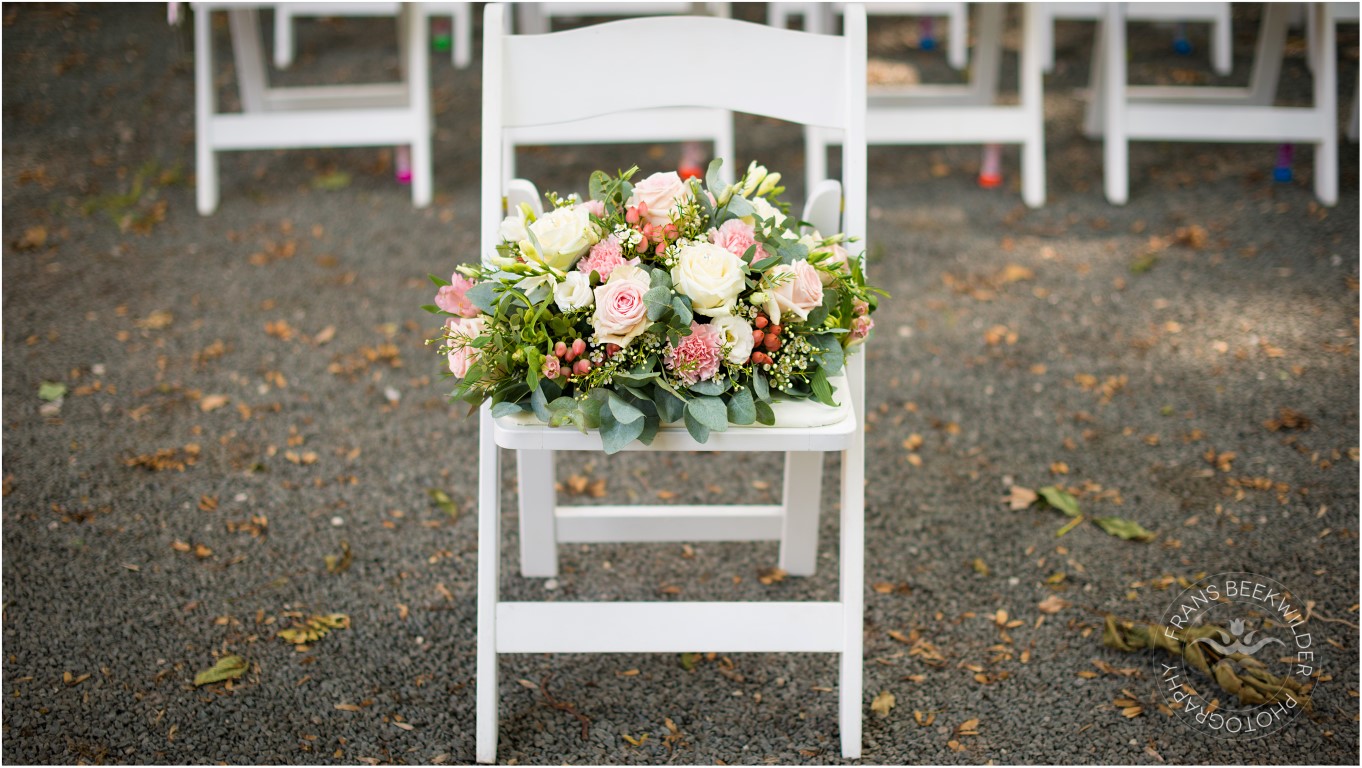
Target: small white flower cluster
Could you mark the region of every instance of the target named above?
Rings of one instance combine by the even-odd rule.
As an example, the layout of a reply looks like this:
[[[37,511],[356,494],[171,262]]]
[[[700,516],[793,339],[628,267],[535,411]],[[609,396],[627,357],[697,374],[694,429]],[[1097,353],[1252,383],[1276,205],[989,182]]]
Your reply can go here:
[[[790,389],[794,378],[803,376],[803,372],[809,368],[811,353],[815,350],[803,336],[791,335],[778,354],[774,355],[775,363],[761,366],[767,373],[771,385],[782,392]]]

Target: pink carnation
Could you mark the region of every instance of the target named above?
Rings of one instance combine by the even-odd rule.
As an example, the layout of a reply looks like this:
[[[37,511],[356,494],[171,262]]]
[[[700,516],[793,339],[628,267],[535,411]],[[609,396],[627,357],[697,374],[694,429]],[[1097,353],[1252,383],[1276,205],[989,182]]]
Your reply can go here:
[[[455,377],[464,378],[470,369],[480,359],[480,349],[471,346],[471,342],[480,336],[485,329],[485,320],[480,317],[470,318],[448,319],[446,323],[446,335],[449,348],[448,357],[449,369]]]
[[[664,356],[664,362],[682,384],[688,386],[700,381],[712,379],[717,372],[723,357],[721,349],[723,334],[716,326],[706,324],[704,325],[693,322],[691,326],[691,334],[683,338],[678,346],[669,346]]]
[[[754,230],[753,226],[738,219],[733,219],[726,222],[711,235],[711,242],[742,258],[751,246],[756,245],[753,261],[759,261],[767,256],[762,245],[756,243]]]
[[[593,271],[598,273],[602,281],[607,281],[610,275],[617,267],[625,265],[635,266],[639,263],[639,259],[625,260],[622,256],[622,247],[617,237],[612,234],[593,245],[588,255],[577,262],[576,269],[588,275]]]
[[[435,300],[436,305],[442,310],[466,318],[476,317],[480,312],[466,296],[467,291],[473,287],[475,283],[457,272],[451,276],[450,285],[440,287]]]
[[[559,358],[554,355],[547,355],[541,369],[541,375],[548,379],[557,379],[561,373],[561,363]]]

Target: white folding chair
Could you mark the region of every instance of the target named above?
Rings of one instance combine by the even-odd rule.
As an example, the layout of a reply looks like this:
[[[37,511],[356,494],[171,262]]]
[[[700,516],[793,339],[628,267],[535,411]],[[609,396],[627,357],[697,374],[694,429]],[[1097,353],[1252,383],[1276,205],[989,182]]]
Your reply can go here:
[[[553,125],[528,125],[506,130],[504,171],[508,180],[516,176],[516,148],[523,146],[539,146],[546,145],[704,141],[713,143],[715,157],[732,158],[734,154],[733,114],[728,110],[704,108],[692,105],[678,105],[672,107],[584,119]],[[520,34],[541,34],[550,32],[553,18],[596,16],[637,16],[705,13],[711,16],[729,17],[729,4],[721,2],[698,3],[686,2],[572,2],[537,3],[514,3],[516,32]],[[726,179],[733,170],[726,166],[723,171]]]
[[[494,419],[488,406],[480,412],[477,708],[476,760],[494,762],[498,735],[498,653],[680,652],[698,650],[741,652],[827,652],[840,654],[839,715],[843,756],[858,758],[861,746],[864,468],[864,354],[854,354],[837,386],[840,407],[830,408],[807,401],[777,403],[775,427],[732,427],[699,445],[680,425],[662,426],[650,447],[635,443],[630,450],[657,451],[786,452],[786,504],[780,508],[641,506],[604,508],[555,507],[552,452],[602,450],[600,434],[553,428],[515,417]],[[824,232],[841,231],[863,239],[866,225],[865,82],[865,15],[861,6],[848,6],[845,37],[814,35],[724,19],[698,17],[630,19],[566,32],[537,35],[504,35],[505,5],[490,5],[485,16],[481,243],[484,255],[494,252],[505,197],[514,202],[537,196],[530,184],[504,182],[502,142],[507,129],[593,118],[615,111],[701,105],[845,131],[842,183],[824,181],[814,192],[805,216]],[[840,599],[834,602],[503,602],[499,598],[501,528],[499,449],[517,450],[523,537],[540,535],[537,546],[552,548],[555,537],[537,529],[559,530],[555,539],[648,541],[776,539],[784,528],[817,529],[823,452],[841,454]],[[678,78],[666,89],[627,89],[604,99],[590,79],[558,78],[547,88],[539,86],[544,73],[581,50],[605,51],[626,60],[644,57],[658,45],[683,43],[693,60],[714,61],[737,49],[760,50],[765,67],[800,86],[798,100],[779,89],[727,89],[706,78]],[[811,571],[814,552],[803,553]]]
[[[403,82],[302,87],[269,87],[267,80],[267,64],[261,43],[258,4],[234,2],[194,2],[197,208],[202,215],[212,214],[219,201],[217,154],[224,151],[329,147],[392,146],[411,145],[413,203],[420,208],[429,204],[433,193],[431,151],[432,130],[424,11],[416,4],[404,3],[398,22],[399,57],[404,75]],[[236,76],[243,110],[239,113],[219,113],[216,95],[211,14],[219,10],[228,12]]]
[[[1046,195],[1044,148],[1043,83],[1039,62],[1038,30],[1031,2],[1023,4],[1023,28],[1019,70],[1019,100],[1017,104],[998,104],[997,97],[1001,66],[1004,7],[1001,3],[977,3],[978,23],[973,63],[967,85],[878,86],[870,89],[866,125],[870,145],[1017,144],[1021,146],[1022,199],[1033,209],[1044,204]],[[806,131],[807,172],[811,180],[825,176],[827,147],[841,140],[836,131],[813,128]]]
[[[394,16],[398,14],[400,2],[289,2],[274,4],[274,60],[277,67],[287,69],[293,62],[295,51],[294,20],[299,17],[345,16],[350,17],[371,17]],[[472,61],[472,33],[471,2],[428,2],[423,4],[429,18],[448,16],[451,21],[451,54],[453,65],[458,68],[466,68]]]
[[[1107,5],[1094,43],[1091,96],[1085,120],[1085,133],[1104,137],[1104,186],[1107,199],[1115,205],[1125,204],[1129,194],[1128,143],[1133,140],[1274,143],[1310,143],[1315,145],[1314,183],[1316,196],[1323,205],[1333,206],[1338,200],[1338,160],[1336,20],[1331,3],[1311,3],[1306,10],[1327,33],[1317,35],[1306,55],[1314,62],[1312,106],[1306,107],[1274,106],[1284,52],[1290,6],[1285,3],[1265,3],[1249,84],[1246,88],[1189,86],[1132,86],[1127,83],[1126,3]]]
[[[1142,2],[1132,4],[1128,10],[1128,18],[1133,21],[1166,22],[1197,22],[1210,24],[1210,50],[1212,67],[1217,74],[1228,75],[1232,69],[1232,35],[1231,4],[1227,2],[1180,2],[1174,3]],[[1054,24],[1057,19],[1095,21],[1102,17],[1104,3],[1095,2],[1034,3],[1040,37],[1040,51],[1044,72],[1053,73],[1055,60],[1054,39]]]
[[[866,6],[867,14],[871,16],[879,15],[912,16],[927,18],[945,17],[948,21],[947,61],[953,69],[964,69],[968,61],[968,4],[964,2],[931,2],[874,2]],[[832,13],[842,13],[843,3],[791,2],[773,2],[767,4],[767,24],[784,29],[792,16],[803,15],[806,31],[821,33],[830,32]]]

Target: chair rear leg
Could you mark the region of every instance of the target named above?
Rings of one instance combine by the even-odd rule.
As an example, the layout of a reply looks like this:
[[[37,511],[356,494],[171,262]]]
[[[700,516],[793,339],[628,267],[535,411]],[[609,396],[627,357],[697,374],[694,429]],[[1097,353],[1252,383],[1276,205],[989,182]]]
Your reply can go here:
[[[216,111],[216,99],[213,76],[212,11],[204,7],[194,14],[195,59],[196,141],[196,189],[197,209],[201,215],[210,215],[216,210],[219,200],[218,158],[214,150],[212,130],[213,117]]]
[[[819,515],[821,500],[823,452],[786,452],[785,457],[785,470],[783,496],[784,514],[782,524],[779,566],[792,576],[811,576],[816,570]]]

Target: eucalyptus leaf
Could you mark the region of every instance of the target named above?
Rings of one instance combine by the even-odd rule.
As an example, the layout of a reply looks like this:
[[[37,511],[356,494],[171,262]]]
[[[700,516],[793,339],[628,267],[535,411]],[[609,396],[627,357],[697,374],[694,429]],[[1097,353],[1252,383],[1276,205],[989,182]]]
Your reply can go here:
[[[693,315],[691,307],[687,299],[680,295],[672,295],[671,306],[677,322],[689,327],[693,320]]]
[[[728,425],[727,410],[722,400],[717,397],[702,396],[691,399],[686,405],[686,412],[712,431],[722,432],[726,430]]]
[[[525,410],[520,404],[504,401],[495,404],[491,408],[491,415],[495,418],[517,415]]]
[[[757,422],[766,426],[775,426],[775,415],[771,405],[766,402],[756,400],[755,404],[756,418]]]
[[[649,289],[643,296],[643,301],[647,309],[648,320],[655,321],[662,319],[666,312],[670,310],[672,294],[669,288],[658,286]]]
[[[654,391],[654,399],[660,418],[664,421],[670,423],[675,422],[681,419],[685,408],[685,402],[681,399],[659,385]]]
[[[687,409],[684,415],[684,422],[687,429],[692,438],[697,442],[702,444],[706,442],[710,433],[709,429],[692,415]]]
[[[741,425],[749,425],[754,423],[756,419],[756,408],[751,388],[744,388],[735,392],[729,399],[727,405],[727,416],[730,423]]]
[[[623,402],[612,397],[611,402],[612,407],[600,411],[600,432],[604,451],[608,454],[618,453],[642,434],[645,424],[641,413],[634,409],[638,414],[638,418],[628,423],[622,422],[616,419],[613,413],[613,405],[617,402]]]
[[[465,297],[482,312],[488,314],[494,314],[496,302],[496,282],[489,280],[485,280],[475,284],[465,293]]]
[[[698,382],[687,387],[690,391],[703,396],[717,396],[722,394],[728,390],[732,380],[726,379],[722,382],[712,379]]]
[[[769,387],[766,377],[759,371],[754,371],[752,379],[752,388],[756,399],[760,401],[769,402],[771,398]]]
[[[723,163],[722,158],[715,157],[709,164],[705,176],[705,182],[709,192],[717,198],[726,186],[723,181],[720,175],[720,170]]]
[[[609,412],[614,419],[623,424],[631,424],[635,421],[643,418],[644,415],[642,411],[627,402],[617,395],[612,394],[608,399]],[[604,422],[604,415],[602,419]]]

